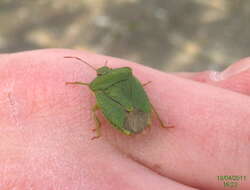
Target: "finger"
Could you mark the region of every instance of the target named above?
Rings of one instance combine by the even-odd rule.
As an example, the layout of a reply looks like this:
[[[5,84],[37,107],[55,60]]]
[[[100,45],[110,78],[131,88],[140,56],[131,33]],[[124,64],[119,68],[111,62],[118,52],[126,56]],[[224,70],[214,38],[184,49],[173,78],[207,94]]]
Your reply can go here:
[[[208,71],[195,73],[176,73],[176,75],[185,78],[209,84],[215,86],[223,88],[240,93],[247,95],[250,95],[250,88],[249,84],[250,80],[250,58],[245,58],[229,66],[228,68],[221,72],[212,71]]]
[[[142,81],[153,80],[152,84],[150,88],[146,88],[151,100],[165,120],[176,126],[175,130],[169,130],[165,133],[160,129],[152,127],[151,133],[144,136],[137,136],[134,138],[123,136],[113,139],[113,134],[108,131],[106,135],[111,134],[109,139],[111,143],[118,146],[120,150],[131,155],[134,159],[148,167],[166,176],[171,177],[184,183],[205,189],[221,189],[224,183],[217,181],[217,176],[222,174],[233,175],[229,173],[239,173],[248,177],[249,173],[248,167],[250,155],[249,148],[249,128],[250,102],[249,98],[243,95],[226,90],[214,87],[206,84],[198,83],[179,78],[139,66],[132,65],[134,72]],[[239,188],[244,188],[249,187],[249,182],[243,182]]]
[[[228,67],[228,68],[219,74],[219,78],[220,80],[215,81],[211,81],[211,82],[213,85],[228,89],[233,91],[247,95],[250,95],[250,84],[249,86],[250,80],[250,58],[245,58]]]
[[[90,140],[93,135],[91,129],[95,124],[90,112],[94,99],[90,91],[85,86],[77,87],[66,86],[64,82],[78,80],[88,83],[96,74],[86,66],[78,62],[66,60],[62,56],[84,54],[80,52],[61,50],[43,50],[14,54],[1,57],[0,72],[0,86],[2,90],[0,94],[0,111],[1,115],[0,124],[0,184],[3,189],[71,189],[154,189],[194,189],[163,177],[135,162],[112,146],[106,141],[104,137],[95,141]],[[103,58],[85,53],[86,56],[101,65]],[[110,132],[117,134],[115,130]]]
[[[113,145],[139,163],[163,175],[194,187],[206,189],[221,189],[223,184],[217,180],[217,176],[222,174],[229,175],[236,173],[247,176],[249,175],[248,165],[250,156],[248,144],[249,144],[249,124],[250,102],[248,97],[223,89],[214,87],[210,85],[194,82],[156,71],[151,69],[118,59],[109,58],[108,66],[115,67],[128,66],[132,67],[134,75],[138,77],[140,81],[144,81],[152,80],[152,84],[146,89],[154,106],[165,121],[169,120],[171,124],[176,125],[173,130],[164,130],[160,128],[152,127],[152,130],[144,135],[138,135],[132,138],[122,135],[104,121],[103,136]],[[249,182],[245,182],[241,184],[240,188],[244,188],[249,187]],[[98,67],[101,61],[93,60],[93,64]],[[153,121],[153,126],[157,126],[157,122]],[[239,160],[238,154],[241,155]]]

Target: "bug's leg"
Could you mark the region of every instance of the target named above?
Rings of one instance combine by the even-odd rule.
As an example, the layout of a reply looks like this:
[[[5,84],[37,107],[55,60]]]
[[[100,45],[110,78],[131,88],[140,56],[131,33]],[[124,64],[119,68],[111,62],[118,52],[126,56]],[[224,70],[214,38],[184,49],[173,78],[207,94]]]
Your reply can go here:
[[[147,128],[151,129],[152,125],[152,114],[150,114],[151,115],[149,120],[148,118],[147,124]]]
[[[147,82],[143,84],[142,83],[143,87],[151,83],[153,81],[149,81]]]
[[[92,109],[94,119],[96,124],[96,128],[95,128],[92,130],[96,132],[96,136],[92,137],[91,140],[93,140],[99,138],[101,135],[101,123],[99,119],[96,114],[96,112],[99,108],[96,104]]]
[[[143,129],[143,133],[145,131],[146,132],[150,132],[152,128],[150,127],[152,126],[148,126],[144,131]]]
[[[76,82],[66,82],[66,85],[70,84],[79,85],[87,85],[88,86],[90,84],[81,82],[77,81],[74,81]]]
[[[164,128],[174,128],[174,126],[170,125],[165,126],[159,115],[156,110],[153,106],[151,103],[151,105],[152,109],[160,123],[160,126]]]

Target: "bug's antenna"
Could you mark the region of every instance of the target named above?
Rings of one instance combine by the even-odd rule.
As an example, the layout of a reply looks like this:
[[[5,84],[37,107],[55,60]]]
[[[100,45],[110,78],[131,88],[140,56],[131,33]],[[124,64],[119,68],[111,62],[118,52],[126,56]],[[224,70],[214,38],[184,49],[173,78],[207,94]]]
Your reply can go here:
[[[84,60],[78,57],[74,56],[64,56],[64,58],[71,58],[76,59],[84,63],[96,71],[97,69],[88,63]]]

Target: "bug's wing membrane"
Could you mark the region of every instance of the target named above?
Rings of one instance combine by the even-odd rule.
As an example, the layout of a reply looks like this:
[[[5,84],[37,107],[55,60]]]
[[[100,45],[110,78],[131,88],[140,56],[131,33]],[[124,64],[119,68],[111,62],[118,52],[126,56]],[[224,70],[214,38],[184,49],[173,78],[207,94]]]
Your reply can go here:
[[[131,69],[127,67],[123,67],[123,68],[114,69],[110,72],[107,74],[100,76],[99,76],[94,80],[90,83],[90,88],[94,91],[100,90],[104,90],[117,83],[121,81],[126,80],[132,75],[132,73]]]
[[[102,91],[98,91],[94,94],[96,95],[97,104],[101,109],[106,118],[113,124],[113,126],[125,133],[125,134],[130,135],[131,133],[131,132],[123,128],[124,123],[126,114],[125,109],[120,105],[114,101],[109,97]]]
[[[134,109],[133,111],[129,112],[126,113],[126,119],[124,125],[124,129],[125,129],[132,132],[133,133],[139,133],[145,129],[146,127],[150,125],[150,113],[148,112],[144,112],[137,110],[139,109]]]

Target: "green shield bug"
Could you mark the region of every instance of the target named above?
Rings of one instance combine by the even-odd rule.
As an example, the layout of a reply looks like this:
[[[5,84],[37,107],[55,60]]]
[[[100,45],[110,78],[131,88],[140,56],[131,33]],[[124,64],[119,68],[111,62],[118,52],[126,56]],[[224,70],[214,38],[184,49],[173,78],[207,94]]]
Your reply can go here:
[[[151,125],[151,116],[154,111],[162,127],[165,127],[158,114],[150,102],[148,97],[143,87],[148,83],[142,85],[139,81],[133,74],[131,68],[127,67],[116,68],[114,69],[107,67],[106,65],[96,69],[91,65],[79,57],[69,56],[64,57],[76,59],[84,63],[96,71],[97,76],[94,80],[89,83],[79,82],[66,82],[66,84],[71,84],[84,85],[88,86],[90,90],[94,92],[96,99],[96,104],[93,108],[93,112],[94,118],[96,122],[96,136],[91,139],[94,139],[100,137],[100,129],[101,123],[96,114],[96,110],[100,109],[105,117],[111,124],[115,128],[119,130],[124,134],[129,135],[136,134],[141,132],[147,127]],[[172,127],[171,125],[166,127]]]

